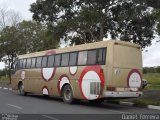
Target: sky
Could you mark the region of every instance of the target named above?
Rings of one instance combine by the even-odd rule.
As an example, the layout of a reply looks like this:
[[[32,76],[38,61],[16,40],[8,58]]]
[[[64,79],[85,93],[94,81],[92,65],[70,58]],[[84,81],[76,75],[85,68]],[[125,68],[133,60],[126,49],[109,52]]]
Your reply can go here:
[[[37,1],[35,0],[0,0],[0,6],[3,8],[5,8],[13,10],[16,12],[18,12],[22,18],[22,20],[32,20],[32,13],[29,11],[30,5],[31,4]],[[144,49],[142,53],[143,59],[143,64],[144,68],[146,66],[157,66],[159,65],[160,67],[160,42],[158,43],[156,43],[156,39],[154,39],[151,46],[148,47]],[[5,65],[3,64],[5,63],[0,62],[0,69],[3,69]],[[144,52],[147,51],[149,52]]]

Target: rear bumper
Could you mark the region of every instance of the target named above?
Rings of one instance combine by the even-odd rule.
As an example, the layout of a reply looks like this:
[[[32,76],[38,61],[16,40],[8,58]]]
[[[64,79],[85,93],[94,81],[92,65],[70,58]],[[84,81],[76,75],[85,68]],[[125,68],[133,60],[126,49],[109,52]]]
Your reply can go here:
[[[118,98],[123,98],[124,97],[125,98],[138,97],[142,96],[142,92],[119,92],[115,91],[117,92],[113,91],[107,91],[103,93],[103,96],[106,97],[111,97],[115,98],[113,97]]]

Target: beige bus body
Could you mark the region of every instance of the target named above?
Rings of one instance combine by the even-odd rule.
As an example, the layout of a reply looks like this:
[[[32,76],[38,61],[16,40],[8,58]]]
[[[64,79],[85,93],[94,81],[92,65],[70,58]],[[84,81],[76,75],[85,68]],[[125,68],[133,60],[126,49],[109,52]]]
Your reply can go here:
[[[117,98],[121,98],[138,97],[142,95],[142,58],[141,49],[139,45],[134,44],[127,42],[111,40],[107,41],[104,41],[86,44],[70,47],[45,51],[21,55],[17,58],[22,59],[48,55],[53,54],[58,54],[71,52],[103,48],[106,49],[106,53],[105,57],[106,57],[104,65],[88,65],[60,67],[42,68],[22,69],[18,69],[12,77],[12,85],[13,89],[18,89],[18,86],[21,82],[24,86],[24,91],[30,93],[38,94],[41,95],[45,94],[51,96],[61,96],[63,89],[65,85],[70,85],[72,89],[73,93],[73,97],[77,99],[81,99],[94,100],[103,98],[104,99]]]

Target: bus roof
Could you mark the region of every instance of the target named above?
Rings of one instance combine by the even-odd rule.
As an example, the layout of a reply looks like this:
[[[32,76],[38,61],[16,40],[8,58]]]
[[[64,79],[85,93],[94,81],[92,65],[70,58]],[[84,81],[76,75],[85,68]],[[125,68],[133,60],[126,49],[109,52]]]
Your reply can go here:
[[[91,43],[84,44],[72,46],[63,48],[53,49],[43,51],[30,53],[21,55],[18,56],[19,59],[33,57],[41,56],[46,55],[47,52],[52,51],[56,51],[54,52],[58,54],[59,53],[70,52],[84,50],[91,49],[100,48],[107,47],[109,43],[110,44],[118,44],[127,46],[140,48],[140,46],[136,44],[128,42],[117,40],[108,40],[106,41],[102,41]]]

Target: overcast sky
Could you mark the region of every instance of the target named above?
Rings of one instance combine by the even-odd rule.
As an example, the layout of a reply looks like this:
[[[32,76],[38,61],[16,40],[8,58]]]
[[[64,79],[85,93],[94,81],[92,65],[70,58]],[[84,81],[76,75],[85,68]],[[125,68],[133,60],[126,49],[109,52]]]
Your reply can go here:
[[[0,6],[3,8],[11,9],[17,12],[22,16],[22,21],[23,19],[28,20],[32,20],[32,14],[29,10],[31,2],[32,3],[37,1],[35,0],[0,0]],[[158,43],[154,42],[157,40],[153,40],[153,42],[151,46],[146,48],[145,50],[148,50],[148,52],[144,52],[143,50],[143,66],[155,66],[159,65],[160,67],[160,42]],[[4,63],[0,63],[0,69],[4,68]]]

